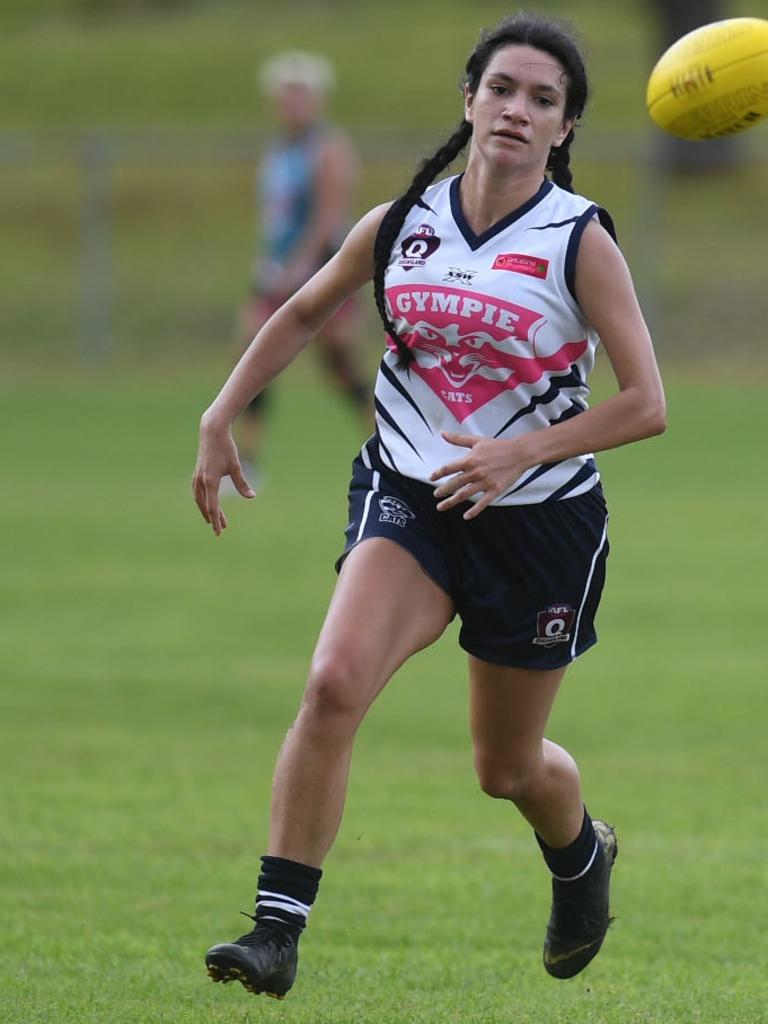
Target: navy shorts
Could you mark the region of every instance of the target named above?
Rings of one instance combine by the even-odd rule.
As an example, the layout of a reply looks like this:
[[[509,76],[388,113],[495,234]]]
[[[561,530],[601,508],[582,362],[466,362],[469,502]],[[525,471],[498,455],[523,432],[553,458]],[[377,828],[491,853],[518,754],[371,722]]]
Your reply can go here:
[[[391,539],[411,553],[430,577],[450,596],[462,623],[458,642],[469,653],[490,663],[544,670],[565,666],[597,641],[594,621],[603,587],[608,550],[606,505],[600,484],[580,496],[536,504],[488,507],[476,518],[468,521],[461,518],[466,506],[438,513],[432,486],[400,475],[383,466],[371,442],[365,447],[365,463],[360,455],[355,459],[349,494],[349,516],[345,549],[335,565],[339,571],[347,554],[360,542],[375,537]]]

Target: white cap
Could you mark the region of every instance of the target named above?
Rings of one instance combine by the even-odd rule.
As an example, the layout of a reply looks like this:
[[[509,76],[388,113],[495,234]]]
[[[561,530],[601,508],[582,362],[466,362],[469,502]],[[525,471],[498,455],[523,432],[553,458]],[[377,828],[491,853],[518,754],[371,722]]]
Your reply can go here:
[[[326,58],[300,51],[284,51],[274,56],[264,63],[260,69],[259,78],[262,89],[268,94],[274,93],[285,85],[302,85],[320,94],[326,94],[331,91],[335,83],[335,74],[332,64]]]

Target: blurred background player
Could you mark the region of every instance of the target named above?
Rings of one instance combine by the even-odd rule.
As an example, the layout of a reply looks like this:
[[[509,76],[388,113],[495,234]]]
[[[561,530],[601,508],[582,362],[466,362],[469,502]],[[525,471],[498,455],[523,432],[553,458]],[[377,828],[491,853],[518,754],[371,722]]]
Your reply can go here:
[[[261,251],[255,262],[251,294],[240,310],[239,333],[243,347],[247,346],[267,319],[336,252],[351,225],[350,212],[358,175],[358,158],[349,138],[325,117],[326,100],[334,84],[334,69],[326,58],[298,51],[285,51],[274,56],[261,67],[259,79],[277,129],[264,154],[259,169],[257,199],[260,213]],[[360,342],[362,331],[362,306],[357,296],[345,302],[317,336],[317,350],[336,387],[353,404],[366,433],[370,432],[372,421],[369,386],[362,365]],[[258,488],[267,397],[263,391],[244,411],[237,426],[237,443],[243,469],[251,483]]]

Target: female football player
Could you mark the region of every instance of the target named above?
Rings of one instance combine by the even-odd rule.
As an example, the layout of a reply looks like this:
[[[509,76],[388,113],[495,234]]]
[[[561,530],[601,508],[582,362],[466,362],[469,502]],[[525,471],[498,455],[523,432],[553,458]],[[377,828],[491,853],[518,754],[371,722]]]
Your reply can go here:
[[[258,196],[261,250],[254,264],[251,290],[239,313],[239,331],[246,346],[266,320],[338,250],[349,227],[349,212],[358,175],[358,159],[349,137],[327,119],[326,102],[334,80],[333,66],[322,56],[296,51],[275,54],[260,69],[261,86],[276,129],[261,159],[258,177]],[[316,338],[316,350],[336,387],[349,401],[367,432],[370,428],[371,414],[370,388],[364,372],[361,348],[362,307],[357,297],[351,297],[326,322]],[[252,485],[258,486],[268,396],[263,388],[242,411],[235,428],[240,465]],[[235,490],[227,479],[227,493]]]
[[[415,652],[434,642],[456,614],[461,620],[460,644],[468,654],[475,770],[484,793],[512,802],[533,830],[552,878],[552,909],[544,943],[544,968],[556,978],[568,978],[582,970],[600,949],[609,924],[609,880],[618,845],[612,827],[591,818],[584,805],[577,766],[567,751],[543,737],[549,713],[568,664],[596,642],[594,624],[608,553],[606,506],[593,453],[661,433],[665,427],[665,402],[652,344],[607,213],[572,190],[569,150],[589,92],[582,57],[566,29],[550,20],[519,14],[485,33],[467,60],[462,121],[447,141],[418,171],[403,197],[371,210],[352,230],[338,254],[267,321],[202,419],[193,488],[199,510],[218,536],[228,523],[218,501],[219,482],[229,473],[243,496],[250,496],[229,430],[237,413],[298,354],[346,298],[371,279],[388,340],[376,383],[376,430],[355,460],[349,498],[350,520],[338,581],[314,654],[301,706],[280,752],[274,780],[269,843],[259,878],[253,930],[235,941],[214,946],[205,958],[213,980],[239,979],[249,990],[283,997],[296,975],[298,941],[318,889],[323,862],[341,822],[353,741],[363,716],[396,670]],[[601,340],[616,378],[616,393],[589,409],[587,379]],[[468,146],[465,173],[432,182]]]

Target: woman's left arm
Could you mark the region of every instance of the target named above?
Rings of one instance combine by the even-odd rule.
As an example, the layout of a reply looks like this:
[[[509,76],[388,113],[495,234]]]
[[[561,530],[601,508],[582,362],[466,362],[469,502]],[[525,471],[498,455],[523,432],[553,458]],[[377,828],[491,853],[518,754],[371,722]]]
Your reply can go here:
[[[464,514],[467,520],[477,515],[527,469],[582,454],[606,450],[664,432],[667,423],[664,392],[648,329],[642,315],[629,271],[619,248],[595,219],[584,230],[577,257],[575,287],[584,316],[599,335],[611,363],[619,391],[576,417],[557,425],[509,439],[470,437],[452,433],[443,434],[450,443],[471,449],[464,457],[440,468],[430,477],[434,482],[449,476],[435,491],[439,510],[446,510],[480,492],[484,495]]]

